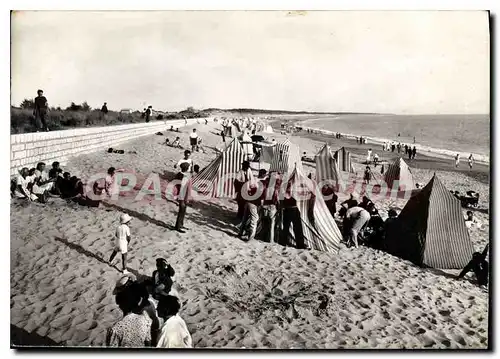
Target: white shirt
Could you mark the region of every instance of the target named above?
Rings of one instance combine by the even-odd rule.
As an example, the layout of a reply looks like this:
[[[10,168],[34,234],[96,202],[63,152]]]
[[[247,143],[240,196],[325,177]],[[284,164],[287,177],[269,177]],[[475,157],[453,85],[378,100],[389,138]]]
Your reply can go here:
[[[21,186],[25,192],[29,194],[29,192],[27,188],[27,184],[28,185],[30,180],[28,179],[31,177],[27,176],[25,179],[21,174],[18,174],[16,178],[16,186]],[[16,187],[15,193],[17,197],[25,197],[25,195]]]
[[[470,229],[470,228],[475,227],[479,229],[482,227],[481,223],[474,218],[471,220],[473,221],[465,219],[467,220],[465,220],[466,227]]]
[[[180,168],[180,165],[183,163],[187,163],[189,164],[189,168],[188,168],[187,172],[191,172],[193,164],[193,160],[190,158],[188,159],[183,159],[179,160],[176,166],[176,168]]]
[[[130,229],[128,225],[126,224],[122,224],[116,228],[116,241],[119,242],[127,241],[127,236],[130,236]]]
[[[190,138],[195,139],[199,138],[198,137],[198,134],[196,132],[192,132],[190,135]]]
[[[372,156],[372,151],[370,150],[368,150],[367,158],[369,158],[369,160]]]
[[[160,336],[157,345],[158,348],[192,348],[192,339],[185,322],[179,315],[176,315],[171,317],[166,321],[161,329]]]

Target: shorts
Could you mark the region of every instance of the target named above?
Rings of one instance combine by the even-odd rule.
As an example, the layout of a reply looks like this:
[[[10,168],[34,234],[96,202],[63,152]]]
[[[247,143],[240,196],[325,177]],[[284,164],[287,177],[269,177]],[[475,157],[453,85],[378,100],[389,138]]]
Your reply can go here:
[[[115,251],[124,254],[126,254],[128,250],[128,244],[127,240],[116,240],[115,247]]]

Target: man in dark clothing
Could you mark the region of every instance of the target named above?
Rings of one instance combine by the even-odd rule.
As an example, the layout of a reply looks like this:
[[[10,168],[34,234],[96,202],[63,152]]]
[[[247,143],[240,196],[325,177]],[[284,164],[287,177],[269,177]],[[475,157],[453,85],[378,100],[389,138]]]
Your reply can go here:
[[[40,119],[42,125],[42,129],[46,131],[49,131],[46,121],[46,118],[48,110],[48,106],[46,97],[43,96],[43,90],[38,90],[37,93],[39,95],[35,98],[34,103],[35,109],[34,107],[33,115],[37,124],[38,128],[38,124],[37,119]]]
[[[222,138],[222,142],[225,143],[225,134],[224,129],[222,132],[221,130],[221,134],[220,132]]]
[[[263,187],[261,212],[262,228],[262,232],[264,235],[264,241],[271,243],[274,243],[275,233],[275,226],[277,214],[277,206],[279,202],[279,193],[280,181],[277,180],[274,188],[269,188],[269,186],[272,178],[268,177],[262,180]]]
[[[184,220],[186,212],[189,195],[190,188],[189,184],[190,180],[189,175],[190,174],[189,169],[190,165],[186,162],[182,162],[180,165],[181,171],[176,175],[175,179],[182,182],[176,186],[177,192],[177,198],[179,205],[179,209],[176,223],[175,230],[181,233],[185,233],[186,227],[184,227]]]
[[[105,116],[108,112],[107,103],[105,102],[102,107],[101,110],[101,111]]]
[[[408,146],[406,143],[404,147],[405,147],[405,154],[408,154]]]
[[[394,144],[392,144],[391,147],[392,152],[394,152],[396,148],[396,145]]]
[[[241,195],[241,191],[244,184],[250,179],[250,174],[251,172],[250,167],[250,163],[247,161],[243,161],[241,170],[238,173],[237,177],[234,181],[234,185],[236,197],[236,201],[238,206],[237,219],[243,219],[244,212],[245,206],[245,201]]]
[[[146,122],[150,122],[150,121],[152,114],[152,106],[148,106],[147,110],[146,111],[145,116]]]
[[[472,270],[475,274],[479,285],[487,285],[488,281],[488,263],[485,258],[488,251],[489,243],[485,248],[482,253],[477,252],[473,253],[473,257],[471,260],[458,276],[458,278],[462,278],[466,274]]]
[[[293,230],[297,249],[305,249],[307,248],[304,242],[304,238],[302,221],[300,212],[297,206],[297,202],[293,197],[291,189],[291,184],[289,184],[284,196],[284,198],[281,202],[281,206],[283,210],[282,214],[283,216],[283,230],[280,235],[279,244],[284,246],[288,245],[288,237],[290,229],[290,225],[293,224]]]
[[[415,159],[416,153],[417,151],[415,145],[412,150],[412,158]]]
[[[336,203],[339,197],[335,194],[333,186],[330,184],[326,184],[322,189],[322,194],[325,201],[325,203],[332,217],[335,217],[336,209]]]

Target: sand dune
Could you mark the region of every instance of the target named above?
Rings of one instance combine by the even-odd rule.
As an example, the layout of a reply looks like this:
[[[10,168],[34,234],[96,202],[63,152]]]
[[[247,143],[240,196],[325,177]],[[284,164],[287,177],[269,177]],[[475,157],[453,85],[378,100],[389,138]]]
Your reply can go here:
[[[488,293],[468,280],[456,280],[443,271],[419,268],[409,262],[370,248],[347,249],[343,246],[338,255],[323,252],[299,250],[256,241],[245,244],[236,238],[235,202],[226,200],[199,202],[188,208],[185,224],[191,230],[183,235],[169,229],[175,222],[177,205],[168,201],[134,201],[133,196],[123,196],[116,203],[98,208],[87,208],[55,198],[46,205],[11,203],[11,325],[68,346],[103,346],[107,329],[122,317],[112,295],[113,287],[120,274],[117,268],[106,264],[113,247],[113,236],[121,211],[134,216],[131,224],[132,238],[129,255],[129,267],[137,276],[152,275],[157,257],[165,257],[177,272],[178,290],[184,306],[181,313],[191,332],[195,347],[256,348],[486,348],[488,344]],[[173,166],[182,155],[182,151],[163,146],[164,136],[152,136],[124,144],[120,147],[138,154],[110,154],[99,152],[73,158],[65,169],[84,178],[113,166],[131,169],[146,177],[151,173],[174,172]],[[451,189],[474,189],[481,193],[481,208],[488,208],[489,187],[457,173],[437,172],[444,184]],[[213,146],[220,145],[220,138],[210,133],[212,125],[197,125],[207,147],[207,154],[194,154],[195,162],[205,165],[215,157]],[[475,212],[484,224],[483,228],[470,231],[476,250],[482,250],[489,237],[488,213]],[[311,153],[322,143],[293,136],[292,141]],[[404,207],[404,200],[387,200],[376,203],[384,214],[391,206]],[[414,175],[418,182],[426,183],[434,173],[428,170],[415,170]],[[340,201],[348,195],[339,195]]]

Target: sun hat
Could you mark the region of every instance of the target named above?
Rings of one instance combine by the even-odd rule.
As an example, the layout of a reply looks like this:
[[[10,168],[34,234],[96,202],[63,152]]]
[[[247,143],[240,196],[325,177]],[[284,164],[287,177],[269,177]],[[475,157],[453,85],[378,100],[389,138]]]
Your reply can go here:
[[[129,273],[128,274],[121,276],[117,282],[113,291],[113,295],[115,295],[122,291],[123,290],[131,283],[136,280],[135,276],[133,274]]]
[[[122,214],[120,217],[120,222],[121,224],[125,224],[129,222],[132,218],[127,214]]]

